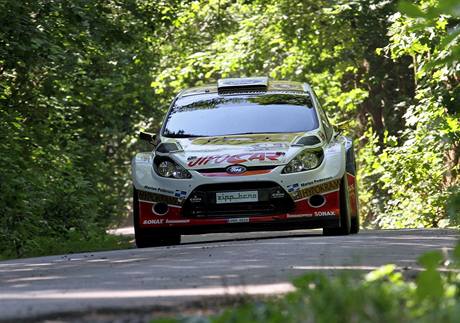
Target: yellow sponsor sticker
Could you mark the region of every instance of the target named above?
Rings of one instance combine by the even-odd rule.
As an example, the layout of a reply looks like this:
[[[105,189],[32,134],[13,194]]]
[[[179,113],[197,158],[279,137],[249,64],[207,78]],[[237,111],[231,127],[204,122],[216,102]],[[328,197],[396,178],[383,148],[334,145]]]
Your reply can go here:
[[[340,179],[330,181],[322,184],[307,188],[305,188],[293,193],[293,197],[296,199],[301,199],[309,197],[313,195],[319,194],[336,190],[339,188],[340,183]]]
[[[203,137],[192,140],[192,144],[199,145],[249,145],[262,142],[286,142],[290,143],[294,141],[297,137],[300,137],[303,133],[284,133],[279,134],[267,134],[245,135],[224,136],[214,137]]]
[[[140,201],[157,202],[161,202],[166,203],[170,205],[182,205],[181,200],[175,197],[154,193],[143,191],[138,191],[138,198]]]

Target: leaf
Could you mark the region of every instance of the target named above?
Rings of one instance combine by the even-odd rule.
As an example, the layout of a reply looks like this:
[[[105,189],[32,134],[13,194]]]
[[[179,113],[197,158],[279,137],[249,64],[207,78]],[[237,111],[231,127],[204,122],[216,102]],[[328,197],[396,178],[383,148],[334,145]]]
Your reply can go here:
[[[398,10],[402,13],[410,17],[415,18],[424,18],[427,16],[426,15],[419,7],[412,3],[405,1],[400,1],[398,5]]]
[[[427,252],[423,254],[423,255],[419,257],[418,262],[426,269],[434,269],[439,266],[443,258],[441,252],[437,251],[430,251],[432,252]]]
[[[389,265],[382,266],[376,270],[372,271],[365,276],[365,280],[369,282],[381,280],[393,274],[396,268],[396,266],[392,264],[387,264]]]
[[[443,49],[448,45],[456,38],[460,35],[460,25],[458,26],[457,26],[449,32],[447,36],[443,38],[439,46]]]
[[[458,0],[440,0],[438,3],[438,7],[439,11],[447,15],[458,16],[456,17],[460,16],[460,4]]]
[[[442,297],[444,293],[444,288],[443,284],[442,279],[439,272],[435,270],[431,269],[420,273],[417,277],[416,281],[417,287],[417,294],[421,299],[426,298],[437,299]]]

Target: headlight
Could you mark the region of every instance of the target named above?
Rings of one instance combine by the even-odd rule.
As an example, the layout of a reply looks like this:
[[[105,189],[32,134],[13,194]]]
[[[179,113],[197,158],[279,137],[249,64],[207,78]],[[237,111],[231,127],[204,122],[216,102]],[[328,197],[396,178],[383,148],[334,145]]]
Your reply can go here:
[[[322,160],[322,151],[303,151],[287,164],[283,170],[283,173],[293,173],[305,171],[311,169],[318,167]]]
[[[156,166],[154,168],[159,176],[169,178],[180,179],[184,179],[191,178],[191,174],[185,169],[181,166],[171,160],[168,159],[164,159],[155,164]]]

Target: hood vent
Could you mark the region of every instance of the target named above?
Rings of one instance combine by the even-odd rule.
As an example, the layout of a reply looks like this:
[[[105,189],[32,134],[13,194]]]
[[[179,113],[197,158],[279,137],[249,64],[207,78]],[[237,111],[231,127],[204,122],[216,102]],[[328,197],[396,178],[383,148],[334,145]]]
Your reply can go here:
[[[317,145],[321,143],[320,139],[316,136],[307,136],[299,139],[295,144],[296,145],[308,146],[312,146]]]
[[[157,146],[156,151],[157,153],[164,154],[168,154],[172,152],[175,152],[183,150],[174,143],[161,143],[161,144]]]

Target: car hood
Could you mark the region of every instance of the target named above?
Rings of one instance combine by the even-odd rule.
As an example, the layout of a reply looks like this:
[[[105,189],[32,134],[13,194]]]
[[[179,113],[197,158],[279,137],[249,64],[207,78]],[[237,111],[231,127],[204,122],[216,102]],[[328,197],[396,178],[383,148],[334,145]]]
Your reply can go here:
[[[181,149],[171,155],[174,159],[187,169],[196,169],[223,168],[233,164],[237,164],[247,166],[265,166],[286,164],[302,147],[294,146],[290,146],[299,140],[306,133],[277,133],[273,134],[262,134],[240,135],[209,137],[175,139],[167,138],[164,142],[176,143]]]

